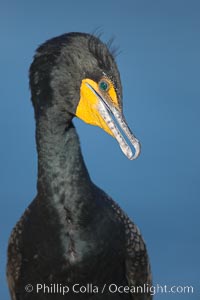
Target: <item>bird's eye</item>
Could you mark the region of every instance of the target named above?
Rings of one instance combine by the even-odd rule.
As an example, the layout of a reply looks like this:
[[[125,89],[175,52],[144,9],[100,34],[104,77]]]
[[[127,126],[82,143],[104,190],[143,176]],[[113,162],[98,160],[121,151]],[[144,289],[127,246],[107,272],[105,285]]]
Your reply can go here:
[[[99,83],[99,88],[103,91],[105,92],[108,91],[109,87],[108,81],[107,83],[105,80],[101,80]]]

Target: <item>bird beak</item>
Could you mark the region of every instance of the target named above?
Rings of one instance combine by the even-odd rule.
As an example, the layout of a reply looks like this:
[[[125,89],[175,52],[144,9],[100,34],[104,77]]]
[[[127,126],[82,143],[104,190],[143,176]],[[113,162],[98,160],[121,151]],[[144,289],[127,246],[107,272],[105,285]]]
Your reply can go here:
[[[102,94],[95,89],[87,82],[85,82],[85,83],[89,89],[93,92],[98,99],[97,109],[100,115],[108,127],[110,131],[115,138],[117,140],[122,151],[130,160],[134,160],[135,159],[139,156],[141,147],[139,142],[135,136],[133,134],[128,126],[126,121],[123,115],[121,110],[112,104],[107,100],[105,98]],[[134,149],[134,154],[126,140],[127,139]],[[125,137],[123,135],[124,133]]]

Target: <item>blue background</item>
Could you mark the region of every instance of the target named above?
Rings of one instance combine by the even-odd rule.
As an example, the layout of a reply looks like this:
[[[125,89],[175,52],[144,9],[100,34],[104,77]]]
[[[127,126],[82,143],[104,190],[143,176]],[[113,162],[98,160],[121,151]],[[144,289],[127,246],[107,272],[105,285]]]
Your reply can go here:
[[[139,226],[146,241],[152,266],[154,284],[185,285],[193,285],[195,290],[194,294],[157,294],[155,299],[200,299],[200,237],[199,233],[200,223],[199,213],[200,207],[200,115],[200,2],[191,0],[145,1],[127,0],[77,1],[42,1],[0,1],[0,73],[1,79],[0,88],[1,92],[0,105],[0,156],[1,162],[0,185],[0,228],[1,232],[0,267],[0,299],[9,300],[5,277],[6,247],[11,230],[36,193],[37,161],[34,134],[35,126],[28,85],[28,70],[35,48],[48,38],[70,31],[92,32],[100,26],[104,33],[102,39],[106,42],[112,35],[116,37],[115,44],[120,46],[121,53],[117,58],[123,84],[124,98],[124,112],[130,126],[142,144],[142,153],[139,159],[132,162],[123,155],[116,141],[98,128],[87,125],[80,121],[75,121],[81,140],[82,150],[93,181],[110,194]]]

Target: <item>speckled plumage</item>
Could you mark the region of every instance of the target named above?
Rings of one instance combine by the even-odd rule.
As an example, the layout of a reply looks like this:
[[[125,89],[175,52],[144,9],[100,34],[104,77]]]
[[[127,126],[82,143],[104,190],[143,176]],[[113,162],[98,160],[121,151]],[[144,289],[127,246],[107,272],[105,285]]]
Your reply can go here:
[[[76,130],[71,122],[80,97],[79,92],[82,78],[88,77],[98,81],[104,73],[114,82],[119,99],[121,102],[122,92],[119,74],[115,61],[108,48],[97,38],[87,34],[71,33],[53,39],[48,41],[38,48],[32,65],[30,69],[30,84],[36,122],[36,137],[38,156],[38,194],[14,228],[10,238],[8,250],[8,265],[7,270],[9,286],[12,300],[79,299],[106,300],[117,299],[151,300],[151,295],[145,294],[109,293],[106,289],[103,294],[83,294],[69,293],[64,297],[59,294],[30,293],[25,292],[25,286],[30,283],[35,287],[37,283],[60,283],[70,286],[76,283],[97,285],[100,289],[104,284],[116,283],[118,286],[151,284],[151,273],[145,244],[138,229],[116,203],[92,182],[83,160]]]

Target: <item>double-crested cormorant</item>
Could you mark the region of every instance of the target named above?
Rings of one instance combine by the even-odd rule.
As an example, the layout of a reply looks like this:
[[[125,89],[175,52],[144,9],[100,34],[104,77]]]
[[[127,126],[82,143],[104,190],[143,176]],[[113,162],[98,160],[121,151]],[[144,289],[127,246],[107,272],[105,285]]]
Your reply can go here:
[[[107,45],[101,42],[99,38],[89,34],[81,33],[69,33],[49,40],[40,46],[37,50],[30,68],[30,83],[36,123],[36,137],[38,157],[38,168],[37,195],[14,228],[9,241],[7,270],[8,282],[12,300],[77,299],[116,299],[150,300],[152,296],[147,291],[151,283],[151,275],[146,247],[137,227],[111,198],[91,181],[81,153],[78,136],[72,122],[73,117],[77,116],[87,123],[98,126],[117,139],[122,150],[129,159],[133,159],[138,156],[140,149],[139,143],[126,124],[122,111],[122,91],[119,72],[113,56]],[[123,131],[135,149],[135,155],[123,137],[119,128]]]

